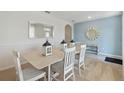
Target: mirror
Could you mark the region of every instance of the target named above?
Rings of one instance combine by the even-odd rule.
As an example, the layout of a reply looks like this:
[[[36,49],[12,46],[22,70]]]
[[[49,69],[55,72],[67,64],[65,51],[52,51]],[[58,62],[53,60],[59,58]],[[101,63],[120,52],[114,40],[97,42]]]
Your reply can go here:
[[[33,22],[29,22],[29,38],[52,38],[53,36],[53,27],[54,26],[45,24]]]

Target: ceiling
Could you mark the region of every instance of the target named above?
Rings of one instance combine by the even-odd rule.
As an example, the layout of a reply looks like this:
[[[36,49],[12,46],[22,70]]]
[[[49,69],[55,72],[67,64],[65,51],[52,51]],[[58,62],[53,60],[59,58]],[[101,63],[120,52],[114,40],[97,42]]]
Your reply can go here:
[[[119,11],[48,11],[45,13],[48,13],[58,18],[71,22],[76,23],[80,22],[89,21],[102,18],[107,17],[118,15],[121,15],[121,12]]]

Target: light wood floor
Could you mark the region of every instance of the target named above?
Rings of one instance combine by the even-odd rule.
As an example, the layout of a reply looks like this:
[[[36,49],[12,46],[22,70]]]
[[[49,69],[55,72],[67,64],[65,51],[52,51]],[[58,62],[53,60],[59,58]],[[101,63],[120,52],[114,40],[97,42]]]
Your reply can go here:
[[[122,67],[122,65],[111,63],[106,62],[96,58],[90,58],[90,57],[86,59],[86,66],[87,66],[85,70],[82,70],[82,72],[81,76],[77,75],[76,74],[77,80],[83,80],[98,81],[109,81],[122,80],[122,75],[123,77],[122,70],[123,72]],[[75,71],[77,71],[76,69]]]
[[[102,81],[100,80],[104,81],[111,80],[111,81],[118,80],[122,80],[122,65],[116,64],[105,62],[97,58],[91,57],[86,57],[86,69],[81,71],[81,76],[78,75],[78,72],[76,68],[75,71],[76,81]],[[0,71],[0,80],[3,81],[15,81],[16,79],[15,69],[13,68],[8,69],[3,71]],[[23,65],[24,68],[30,65],[28,64]],[[61,72],[61,67],[59,69]]]

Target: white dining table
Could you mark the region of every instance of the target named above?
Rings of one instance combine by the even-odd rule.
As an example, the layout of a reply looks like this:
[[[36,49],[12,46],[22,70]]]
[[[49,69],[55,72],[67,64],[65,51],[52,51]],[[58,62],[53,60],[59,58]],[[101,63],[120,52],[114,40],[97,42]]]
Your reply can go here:
[[[41,50],[37,48],[31,50],[30,51],[21,53],[22,57],[28,61],[26,62],[28,62],[34,67],[39,70],[44,69],[42,68],[48,67],[48,81],[52,80],[51,79],[51,65],[61,61],[64,59],[64,52],[59,48],[53,48],[52,53],[53,54],[49,56],[45,56],[43,55]],[[76,47],[76,54],[79,53],[79,47]]]
[[[42,54],[41,50],[37,49],[32,49],[31,51],[25,52],[22,53],[22,57],[23,57],[34,67],[39,70],[44,69],[42,68],[48,67],[48,80],[49,82],[51,78],[50,74],[51,76],[51,68],[50,70],[51,65],[57,63],[55,62],[59,62],[63,60],[64,58],[64,53],[58,48],[53,48],[52,55],[48,56],[46,56],[42,55]]]

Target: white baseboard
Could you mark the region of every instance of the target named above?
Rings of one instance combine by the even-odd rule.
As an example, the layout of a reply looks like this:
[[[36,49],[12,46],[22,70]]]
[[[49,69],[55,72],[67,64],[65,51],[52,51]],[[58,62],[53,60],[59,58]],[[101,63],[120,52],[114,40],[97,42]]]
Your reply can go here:
[[[15,67],[14,63],[13,65],[11,65],[4,67],[0,68],[0,72],[1,71],[8,69],[13,68]],[[25,63],[21,63],[24,64],[28,62],[23,62]]]
[[[0,68],[0,72],[1,71],[11,68],[16,67],[14,65],[10,65],[5,67]]]
[[[116,55],[105,53],[99,52],[99,55],[104,55],[105,56],[112,57],[120,59],[122,59],[122,56]]]

